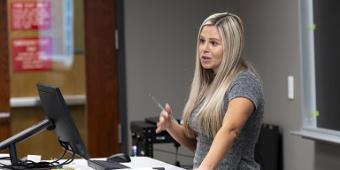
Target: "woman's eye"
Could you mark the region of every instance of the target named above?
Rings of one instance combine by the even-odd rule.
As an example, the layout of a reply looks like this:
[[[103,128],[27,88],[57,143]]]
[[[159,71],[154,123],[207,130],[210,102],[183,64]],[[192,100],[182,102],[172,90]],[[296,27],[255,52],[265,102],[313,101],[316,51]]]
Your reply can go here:
[[[206,41],[204,39],[200,39],[199,41],[200,43],[204,43]]]
[[[214,41],[213,41],[210,43],[214,46],[218,45],[218,43]]]

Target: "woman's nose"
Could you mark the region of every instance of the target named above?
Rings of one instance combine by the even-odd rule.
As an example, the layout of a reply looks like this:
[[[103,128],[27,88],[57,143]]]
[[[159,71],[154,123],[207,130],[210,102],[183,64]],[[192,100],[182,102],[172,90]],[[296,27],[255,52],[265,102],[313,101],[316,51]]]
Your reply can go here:
[[[207,44],[206,42],[202,44],[202,50],[205,51],[209,51],[209,49],[208,42]]]

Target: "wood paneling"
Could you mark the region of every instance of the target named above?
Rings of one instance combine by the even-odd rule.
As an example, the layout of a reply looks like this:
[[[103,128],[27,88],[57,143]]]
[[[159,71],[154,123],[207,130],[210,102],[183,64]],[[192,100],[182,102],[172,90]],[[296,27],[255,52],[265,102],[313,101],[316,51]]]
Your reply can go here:
[[[10,109],[9,102],[9,67],[8,36],[8,25],[7,27],[8,22],[7,17],[8,19],[7,12],[7,0],[0,0],[0,113],[2,112],[9,113]],[[8,137],[9,137],[10,131],[10,126],[9,117],[5,118],[0,118],[0,140],[2,140]]]
[[[97,157],[108,156],[119,151],[118,130],[119,117],[118,110],[118,84],[117,61],[117,56],[115,48],[116,11],[116,0],[102,0],[98,1],[94,0],[84,0],[85,27],[86,75],[86,91],[87,101],[86,105],[87,117],[88,141],[88,147],[91,157]]]

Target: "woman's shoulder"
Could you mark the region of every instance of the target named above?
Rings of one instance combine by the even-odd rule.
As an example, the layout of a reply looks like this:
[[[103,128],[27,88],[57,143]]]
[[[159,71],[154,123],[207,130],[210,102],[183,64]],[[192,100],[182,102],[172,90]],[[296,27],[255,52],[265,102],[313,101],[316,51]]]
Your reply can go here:
[[[256,108],[261,107],[261,109],[264,101],[263,96],[263,86],[261,81],[258,75],[250,70],[245,70],[247,71],[240,72],[235,78],[231,85],[229,90],[226,94],[226,98],[227,100],[231,100],[234,98],[239,97],[243,97],[247,98],[253,102]]]
[[[249,83],[262,84],[260,78],[258,74],[253,72],[254,71],[249,70],[245,70],[238,73],[238,74],[235,78],[232,84],[239,83]]]
[[[263,84],[258,75],[250,70],[246,70],[239,73],[232,82],[229,88],[228,95],[231,96],[236,96],[241,95],[239,96],[245,95],[258,96],[262,96],[263,90]]]

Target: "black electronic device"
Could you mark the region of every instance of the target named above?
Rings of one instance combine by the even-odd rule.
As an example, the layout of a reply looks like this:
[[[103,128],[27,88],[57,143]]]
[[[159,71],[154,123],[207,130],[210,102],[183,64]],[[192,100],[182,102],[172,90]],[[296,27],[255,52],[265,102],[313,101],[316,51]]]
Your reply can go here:
[[[135,122],[131,122],[131,129],[132,133],[136,135],[136,137],[141,137],[145,140],[151,143],[164,143],[175,142],[175,140],[165,131],[159,132],[161,133],[156,134],[155,129],[156,131],[156,125],[142,121],[133,121]]]
[[[112,155],[107,158],[107,161],[113,161],[122,163],[131,162],[130,156],[128,154],[122,153],[119,153]]]
[[[52,129],[54,128],[54,124],[50,121],[47,119],[44,120],[20,132],[14,135],[9,138],[2,141],[1,140],[0,146],[0,150],[2,150],[8,148],[9,150],[10,160],[12,165],[17,165],[18,161],[16,150],[16,143],[20,142],[47,129]]]
[[[147,117],[145,118],[145,122],[150,123],[156,125],[159,120],[159,116],[156,116],[152,117]]]
[[[255,147],[255,159],[260,165],[262,170],[282,170],[282,135],[280,131],[279,126],[277,125],[268,124],[264,123],[261,127],[261,130],[258,141]]]
[[[46,85],[42,84],[37,84],[38,91],[40,98],[41,104],[46,115],[48,120],[50,120],[55,125],[54,131],[61,145],[67,149],[84,158],[89,159],[90,157],[82,140],[79,133],[77,128],[70,114],[61,92],[59,88]]]
[[[60,91],[59,88],[41,84],[37,85],[42,106],[48,118],[53,122],[54,122],[55,126],[54,130],[56,134],[61,145],[71,151],[87,160],[89,166],[96,169],[114,169],[127,168],[127,166],[122,165],[117,162],[111,161],[110,162],[101,160],[90,160],[90,157],[76,127],[69,112],[68,108]]]
[[[47,129],[54,131],[61,145],[66,149],[87,159],[89,159],[89,156],[79,134],[79,133],[69,113],[69,112],[59,88],[49,86],[41,84],[38,84],[37,87],[40,98],[41,104],[43,108],[46,118],[37,124],[31,127],[26,129],[15,135],[5,140],[0,143],[0,150],[7,148],[9,148],[9,152],[12,165],[17,165],[18,161],[16,153],[16,143],[20,142],[30,137]]]
[[[114,169],[127,168],[127,166],[122,165],[117,162],[111,161],[110,162],[101,160],[90,160],[90,157],[76,127],[69,112],[68,108],[60,91],[59,88],[41,84],[37,85],[42,106],[48,118],[54,122],[55,126],[54,130],[62,146],[87,160],[89,166],[96,169]]]
[[[132,134],[132,144],[136,146],[137,146],[137,155],[140,156],[146,156],[153,157],[153,144],[164,143],[174,143],[178,145],[179,147],[179,145],[166,131],[162,131],[161,133],[156,134],[155,129],[156,131],[156,126],[154,123],[150,123],[145,121],[132,121],[130,125],[130,127]]]
[[[159,120],[159,116],[154,116],[150,117],[147,117],[144,119],[146,123],[151,123],[149,124],[157,125],[157,124]],[[178,119],[175,120],[179,123],[180,123],[180,120]]]
[[[40,101],[44,111],[46,118],[37,124],[31,127],[26,129],[15,135],[5,140],[0,143],[0,150],[8,148],[9,150],[10,158],[12,166],[16,166],[19,162],[17,158],[16,151],[16,143],[20,142],[46,129],[54,131],[62,147],[63,147],[67,150],[84,158],[88,161],[89,166],[98,168],[100,167],[105,169],[106,168],[114,169],[116,167],[120,168],[127,167],[116,162],[101,161],[101,163],[92,163],[92,161],[81,138],[77,128],[70,114],[61,92],[58,87],[51,86],[42,84],[37,84],[38,94],[39,92]],[[49,165],[48,164],[49,168],[54,165]],[[66,163],[70,163],[73,159],[70,159],[72,160]]]
[[[130,168],[117,162],[111,161],[95,160],[88,160],[88,166],[89,166],[94,169],[97,170],[106,170],[119,169],[123,169]]]

